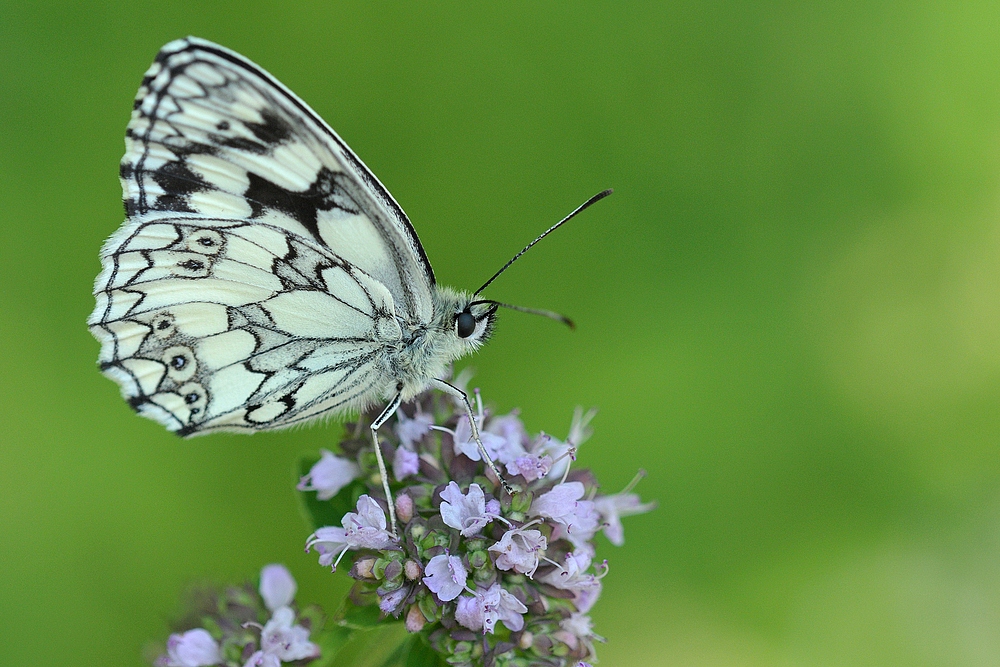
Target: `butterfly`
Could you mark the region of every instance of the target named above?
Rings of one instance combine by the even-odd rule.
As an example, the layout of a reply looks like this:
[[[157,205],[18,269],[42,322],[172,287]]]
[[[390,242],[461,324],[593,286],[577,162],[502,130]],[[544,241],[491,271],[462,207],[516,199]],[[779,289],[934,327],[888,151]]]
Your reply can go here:
[[[410,221],[390,193],[335,132],[310,107],[268,73],[236,52],[192,36],[165,45],[143,78],[126,132],[126,152],[119,167],[127,219],[101,250],[102,269],[95,283],[96,306],[87,323],[101,345],[99,362],[102,372],[121,385],[122,395],[137,412],[186,437],[220,431],[254,431],[287,427],[387,403],[371,428],[387,498],[391,497],[376,433],[402,403],[432,386],[464,399],[476,441],[479,435],[466,394],[443,380],[451,362],[478,349],[490,337],[500,305],[559,318],[556,314],[476,298],[504,269],[473,294],[438,285],[431,266]],[[507,266],[541,238],[610,190],[589,200],[519,253]]]

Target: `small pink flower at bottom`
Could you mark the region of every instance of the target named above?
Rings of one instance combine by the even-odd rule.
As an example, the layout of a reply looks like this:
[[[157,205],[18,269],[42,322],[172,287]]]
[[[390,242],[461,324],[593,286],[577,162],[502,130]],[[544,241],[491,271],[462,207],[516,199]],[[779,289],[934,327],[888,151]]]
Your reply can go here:
[[[281,663],[318,657],[320,651],[317,645],[309,641],[309,630],[299,625],[294,625],[295,613],[290,607],[281,607],[275,611],[272,617],[261,629],[261,649],[253,654],[245,663],[245,667],[270,667]]]
[[[297,588],[296,582],[288,570],[281,564],[270,564],[261,569],[259,591],[266,606],[272,612],[278,608],[290,605],[294,598]]]
[[[164,667],[207,667],[219,664],[222,658],[218,644],[207,631],[201,628],[196,628],[181,634],[172,634],[167,641],[167,654],[157,659],[157,665]]]
[[[573,649],[577,649],[578,640],[582,639],[586,640],[593,636],[592,629],[593,625],[589,616],[585,614],[577,612],[560,622],[561,632],[557,632],[557,636]]]

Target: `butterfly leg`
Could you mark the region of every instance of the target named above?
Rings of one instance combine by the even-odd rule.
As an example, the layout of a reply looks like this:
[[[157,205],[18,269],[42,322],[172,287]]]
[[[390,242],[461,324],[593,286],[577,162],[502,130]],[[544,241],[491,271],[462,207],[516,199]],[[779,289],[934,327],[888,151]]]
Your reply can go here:
[[[509,495],[514,496],[514,489],[509,485],[493,461],[482,442],[471,405],[469,400],[467,394],[458,388],[443,380],[435,379],[432,382],[436,388],[444,392],[462,400],[464,404],[470,424],[473,438],[477,443],[480,454],[499,481],[504,489]]]
[[[394,503],[389,486],[389,478],[379,444],[377,431],[391,416],[395,414],[401,403],[403,397],[400,391],[395,396],[382,412],[372,423],[370,427],[383,488],[385,494],[389,512],[391,534],[394,538],[398,538]]]

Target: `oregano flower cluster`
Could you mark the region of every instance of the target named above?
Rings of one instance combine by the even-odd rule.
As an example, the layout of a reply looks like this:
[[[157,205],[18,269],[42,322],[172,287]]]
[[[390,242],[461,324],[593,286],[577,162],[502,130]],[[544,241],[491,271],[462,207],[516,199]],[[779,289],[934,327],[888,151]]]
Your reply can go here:
[[[623,544],[621,517],[653,509],[628,488],[617,494],[602,494],[591,471],[572,466],[578,447],[588,439],[593,412],[576,411],[565,442],[544,433],[529,435],[517,414],[494,415],[484,409],[477,392],[477,423],[486,451],[506,474],[516,493],[508,496],[481,458],[465,410],[444,394],[429,392],[397,411],[398,418],[379,431],[382,454],[391,463],[391,501],[386,500],[367,433],[374,411],[348,427],[353,435],[340,443],[340,454],[324,451],[302,478],[298,488],[311,495],[306,502],[317,525],[305,548],[319,554],[319,563],[335,571],[346,567],[356,582],[349,599],[355,607],[377,606],[387,623],[399,618],[409,632],[420,634],[450,665],[567,667],[596,661],[595,642],[604,640],[593,631],[589,613],[599,596],[608,564],[595,558],[594,536],[602,529],[613,544]],[[398,526],[387,521],[388,501],[393,502]]]
[[[362,414],[338,446],[301,462],[300,497],[314,528],[304,547],[324,566],[347,573],[355,582],[346,600],[328,605],[336,611],[326,617],[316,606],[299,611],[295,604],[296,583],[284,565],[264,566],[257,586],[236,586],[200,594],[153,663],[159,667],[274,667],[315,664],[349,667],[368,652],[391,649],[382,667],[590,667],[596,660],[595,643],[604,641],[595,631],[589,614],[601,593],[608,563],[596,557],[595,536],[602,531],[613,545],[624,544],[622,517],[652,510],[632,490],[644,472],[619,493],[603,494],[592,472],[574,465],[578,448],[589,438],[594,411],[576,410],[565,441],[544,433],[529,435],[516,412],[498,416],[485,409],[476,391],[477,425],[485,451],[505,474],[515,493],[508,494],[483,460],[464,409],[448,394],[429,392],[402,406],[378,434],[383,457],[392,464],[387,499],[368,430],[378,411]],[[384,647],[385,636],[399,643]]]
[[[319,646],[310,640],[311,628],[322,623],[322,616],[316,608],[298,612],[294,602],[297,585],[289,571],[283,565],[271,564],[262,569],[257,590],[248,585],[217,590],[200,591],[194,598],[189,617],[178,624],[183,628],[192,628],[171,634],[166,643],[166,650],[154,662],[155,667],[279,667],[283,664],[306,665],[321,654]]]

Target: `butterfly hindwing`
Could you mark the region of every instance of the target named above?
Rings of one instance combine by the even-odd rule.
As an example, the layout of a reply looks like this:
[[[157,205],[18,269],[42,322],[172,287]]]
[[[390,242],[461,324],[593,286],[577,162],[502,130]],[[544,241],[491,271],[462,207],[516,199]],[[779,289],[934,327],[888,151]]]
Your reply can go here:
[[[234,52],[193,37],[166,44],[145,76],[126,135],[126,150],[121,169],[127,215],[134,219],[176,214],[253,220],[273,225],[327,247],[386,286],[395,299],[399,316],[418,324],[431,321],[433,273],[409,221],[391,195],[340,138],[307,105],[267,73]]]
[[[400,337],[391,295],[384,285],[324,247],[287,233],[284,228],[250,222],[174,215],[128,224],[110,240],[104,251],[105,269],[98,278],[96,307],[90,327],[102,343],[100,362],[104,371],[122,385],[124,395],[137,410],[184,434],[214,430],[255,430],[290,425],[339,408],[362,407],[382,391],[378,351]]]

